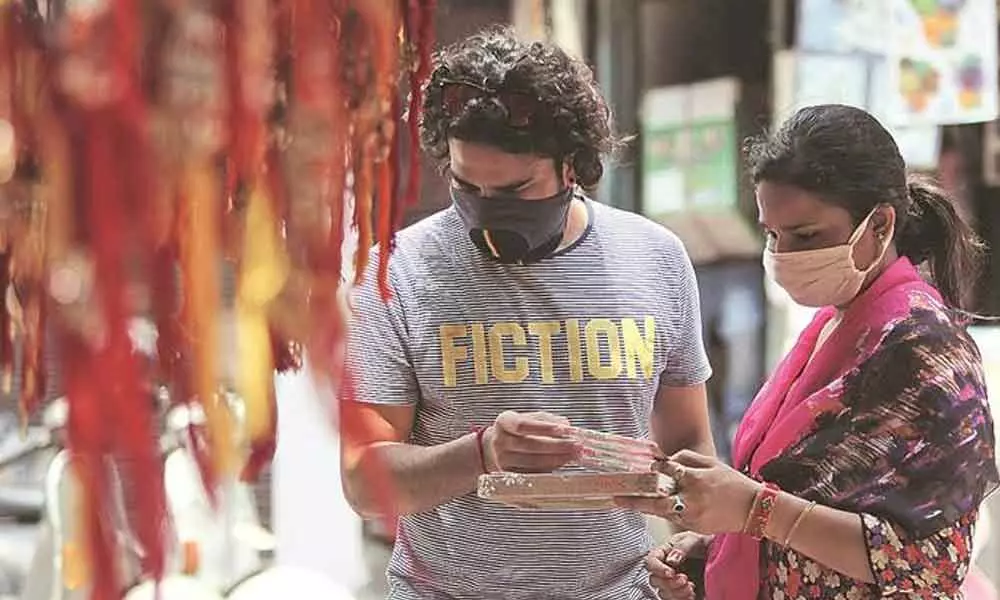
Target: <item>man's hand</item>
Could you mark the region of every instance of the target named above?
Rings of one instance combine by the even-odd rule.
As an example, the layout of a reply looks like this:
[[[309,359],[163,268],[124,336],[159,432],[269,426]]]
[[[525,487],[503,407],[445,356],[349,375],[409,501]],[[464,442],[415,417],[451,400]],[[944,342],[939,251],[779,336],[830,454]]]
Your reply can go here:
[[[569,438],[570,424],[566,418],[544,412],[522,413],[507,411],[498,416],[495,422],[484,434],[483,443],[487,467],[492,471],[535,472],[550,472],[578,458],[580,449],[577,442]]]

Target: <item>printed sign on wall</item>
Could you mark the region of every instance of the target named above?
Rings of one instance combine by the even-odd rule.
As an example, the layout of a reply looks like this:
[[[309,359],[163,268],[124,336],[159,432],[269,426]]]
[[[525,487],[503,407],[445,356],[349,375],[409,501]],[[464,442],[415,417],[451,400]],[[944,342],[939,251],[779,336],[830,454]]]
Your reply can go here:
[[[890,110],[895,125],[935,124],[940,125],[985,122],[997,117],[997,14],[995,0],[892,0],[893,11],[889,33],[889,79],[891,86]]]

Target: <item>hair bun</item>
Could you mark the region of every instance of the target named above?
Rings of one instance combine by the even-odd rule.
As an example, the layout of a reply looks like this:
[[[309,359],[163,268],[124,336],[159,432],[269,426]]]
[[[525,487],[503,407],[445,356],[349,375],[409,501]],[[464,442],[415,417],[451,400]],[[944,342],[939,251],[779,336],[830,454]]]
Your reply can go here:
[[[930,259],[932,254],[932,248],[926,241],[933,225],[927,217],[928,210],[933,208],[928,206],[929,196],[937,192],[935,186],[919,179],[911,179],[907,183],[908,206],[902,218],[900,233],[897,237],[897,244],[900,254],[908,257],[915,264],[920,264]]]

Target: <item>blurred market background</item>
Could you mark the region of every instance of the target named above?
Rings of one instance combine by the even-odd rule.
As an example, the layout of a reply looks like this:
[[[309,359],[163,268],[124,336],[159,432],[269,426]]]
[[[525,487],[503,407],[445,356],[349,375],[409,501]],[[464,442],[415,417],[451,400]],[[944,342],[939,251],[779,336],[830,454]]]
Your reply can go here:
[[[651,217],[675,231],[684,241],[696,265],[702,294],[704,331],[714,369],[710,395],[720,452],[726,452],[731,431],[771,366],[810,316],[765,282],[752,190],[741,171],[740,141],[809,103],[837,102],[861,106],[877,115],[894,133],[911,170],[936,175],[991,247],[1000,249],[1000,125],[997,120],[997,5],[992,0],[439,0],[437,42],[445,45],[494,22],[513,23],[523,37],[552,39],[591,63],[615,110],[620,131],[637,137],[602,183],[598,200]],[[338,443],[321,410],[324,403],[304,375],[284,377],[278,386],[279,446],[273,467],[257,488],[257,502],[264,522],[277,536],[276,561],[326,572],[365,599],[384,598],[384,570],[393,534],[380,524],[361,522],[343,500],[338,473]],[[31,560],[37,526],[13,521],[0,525],[0,565]],[[995,407],[1000,403],[1000,326],[978,325],[973,329],[985,360]],[[406,218],[411,223],[444,207],[450,200],[444,183],[428,165],[421,202]],[[978,287],[982,313],[1000,316],[1000,255],[993,252]],[[0,413],[0,455],[16,446],[17,416],[12,399]],[[990,534],[978,564],[996,583],[1000,581],[1000,536]],[[2,474],[0,485],[37,477],[37,469],[26,468]],[[992,521],[1000,527],[1000,499],[987,502]]]

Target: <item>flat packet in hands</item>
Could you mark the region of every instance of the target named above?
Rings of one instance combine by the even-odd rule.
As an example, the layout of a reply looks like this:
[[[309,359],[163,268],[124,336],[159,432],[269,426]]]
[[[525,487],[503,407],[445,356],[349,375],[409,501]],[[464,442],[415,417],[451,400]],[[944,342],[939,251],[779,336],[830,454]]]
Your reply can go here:
[[[648,472],[653,470],[656,462],[665,458],[658,445],[650,440],[634,438],[576,427],[571,427],[568,436],[579,443],[582,447],[581,457],[574,462],[579,466],[601,472]]]

